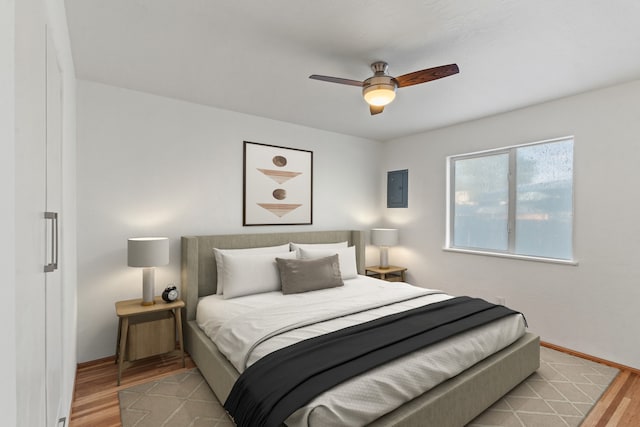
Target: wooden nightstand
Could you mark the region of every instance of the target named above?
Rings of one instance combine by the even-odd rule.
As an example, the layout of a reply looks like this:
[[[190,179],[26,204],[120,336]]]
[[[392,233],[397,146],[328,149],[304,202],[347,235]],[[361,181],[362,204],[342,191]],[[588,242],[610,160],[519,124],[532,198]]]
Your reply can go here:
[[[118,373],[117,384],[120,385],[122,371],[127,353],[129,360],[135,360],[145,357],[175,351],[175,333],[166,334],[167,327],[163,313],[172,317],[169,332],[177,330],[179,346],[182,359],[182,366],[185,367],[181,314],[181,308],[186,305],[181,299],[168,303],[156,296],[154,305],[146,306],[141,305],[142,299],[137,299],[115,302],[116,312],[119,319],[118,334],[116,346],[116,361],[118,365]],[[139,339],[137,345],[132,348],[127,347],[131,327]],[[154,336],[154,325],[159,334],[164,336]],[[161,331],[163,325],[165,333]]]
[[[381,268],[377,266],[370,266],[365,268],[366,275],[391,282],[405,281],[405,273],[408,268],[397,266],[390,266],[387,268]]]

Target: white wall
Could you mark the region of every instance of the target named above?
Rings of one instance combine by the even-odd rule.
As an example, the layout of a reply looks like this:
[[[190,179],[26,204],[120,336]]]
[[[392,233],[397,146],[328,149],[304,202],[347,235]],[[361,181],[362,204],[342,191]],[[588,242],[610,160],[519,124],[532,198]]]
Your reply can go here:
[[[497,296],[504,296],[508,305],[525,313],[531,330],[541,335],[542,340],[640,369],[638,306],[640,298],[640,263],[637,256],[640,245],[639,197],[640,169],[640,80],[630,83],[566,98],[516,111],[392,141],[383,145],[384,170],[409,168],[409,209],[384,209],[385,223],[400,227],[401,247],[392,249],[392,260],[409,266],[409,281],[426,287],[439,288],[454,294],[476,295],[492,300]],[[445,237],[445,157],[451,155],[547,139],[575,134],[575,252],[579,266],[569,266],[442,251]]]
[[[3,202],[3,207],[0,211],[0,268],[1,275],[0,286],[5,301],[10,301],[0,313],[0,322],[3,326],[5,343],[16,343],[15,293],[15,232],[14,228],[15,172],[14,160],[15,152],[15,75],[14,70],[15,44],[15,12],[13,0],[2,0],[0,4],[0,142],[0,198]],[[3,415],[3,422],[7,425],[16,425],[16,355],[14,351],[2,351],[0,359],[3,368],[0,372],[0,411]]]
[[[309,230],[355,228],[366,229],[379,220],[380,143],[372,141],[174,100],[81,80],[78,86],[78,300],[78,358],[81,362],[114,355],[117,324],[114,303],[119,300],[141,297],[141,271],[126,266],[126,242],[128,237],[158,235],[171,237],[170,265],[156,269],[156,289],[158,293],[169,283],[179,283],[180,245],[179,239],[181,235],[270,232],[288,230]],[[244,140],[314,151],[313,226],[242,227],[242,165]]]

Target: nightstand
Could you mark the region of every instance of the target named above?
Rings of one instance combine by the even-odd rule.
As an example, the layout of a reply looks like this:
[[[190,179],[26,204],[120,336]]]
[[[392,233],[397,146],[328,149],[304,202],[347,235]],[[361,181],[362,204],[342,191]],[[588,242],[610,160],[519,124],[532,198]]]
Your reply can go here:
[[[185,367],[184,350],[182,328],[181,309],[186,305],[181,299],[168,303],[156,295],[155,304],[147,306],[141,305],[142,298],[115,302],[116,312],[119,319],[118,332],[116,347],[116,363],[118,363],[118,372],[117,385],[120,385],[122,371],[126,354],[128,360],[135,360],[154,355],[175,351],[175,333],[177,329],[179,348],[182,359],[182,366]]]
[[[405,281],[405,273],[408,268],[397,266],[390,266],[387,268],[381,268],[377,266],[370,266],[365,268],[366,275],[391,282]]]

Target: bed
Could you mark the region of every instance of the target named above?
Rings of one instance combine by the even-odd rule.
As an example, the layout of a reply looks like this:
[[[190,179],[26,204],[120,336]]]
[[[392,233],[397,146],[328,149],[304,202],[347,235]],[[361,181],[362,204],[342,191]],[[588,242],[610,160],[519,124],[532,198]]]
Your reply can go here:
[[[251,234],[208,236],[187,236],[182,238],[182,297],[186,304],[184,332],[185,347],[220,401],[224,403],[239,375],[236,369],[196,323],[196,309],[199,299],[216,293],[217,274],[213,248],[236,249],[282,245],[291,242],[319,244],[347,241],[350,246],[354,246],[357,269],[360,274],[364,274],[364,232],[353,230],[296,232],[265,234]],[[461,426],[467,423],[532,373],[539,367],[539,337],[526,332],[522,337],[507,347],[481,361],[459,374],[375,420],[368,425],[374,426]]]

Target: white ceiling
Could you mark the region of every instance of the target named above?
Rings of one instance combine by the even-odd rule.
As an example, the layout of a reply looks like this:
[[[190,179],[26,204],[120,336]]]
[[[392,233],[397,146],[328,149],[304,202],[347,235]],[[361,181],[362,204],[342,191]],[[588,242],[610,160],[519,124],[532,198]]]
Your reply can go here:
[[[117,86],[317,128],[379,140],[385,140],[498,113],[597,88],[640,78],[640,0],[382,0],[65,0],[77,77]],[[399,89],[395,100],[382,114],[371,116],[358,88],[307,79],[312,73],[361,80],[371,76],[369,63],[382,59],[390,64],[389,74],[396,75],[455,62],[460,66],[460,74],[428,83]]]

